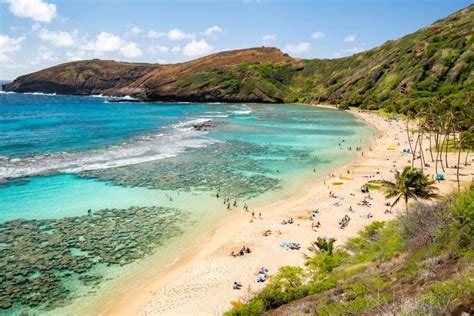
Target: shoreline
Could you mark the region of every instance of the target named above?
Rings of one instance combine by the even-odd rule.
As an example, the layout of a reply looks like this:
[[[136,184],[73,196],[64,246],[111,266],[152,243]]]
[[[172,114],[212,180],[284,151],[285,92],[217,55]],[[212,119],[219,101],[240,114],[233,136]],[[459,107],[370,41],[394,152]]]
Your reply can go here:
[[[248,214],[240,212],[234,213],[218,221],[211,230],[202,234],[191,244],[183,250],[172,260],[173,264],[168,264],[163,268],[147,274],[141,279],[146,279],[124,290],[110,302],[105,305],[100,307],[97,314],[102,315],[128,315],[140,313],[153,297],[151,295],[155,293],[187,271],[192,265],[202,260],[211,255],[223,246],[229,242],[233,235],[244,229],[248,222]],[[314,180],[306,184],[302,193],[255,209],[255,212],[268,212],[267,214],[272,215],[280,213],[293,206],[303,202],[309,198],[316,187],[317,189],[325,180],[326,176]],[[348,111],[352,115],[363,122],[368,125],[379,135],[384,132],[374,124],[367,121],[353,111]],[[363,157],[357,156],[348,163],[330,172],[336,172],[345,168],[361,159]],[[330,106],[303,104],[306,106],[316,107],[334,110],[336,108]],[[377,135],[370,137],[369,141],[373,147],[377,141]],[[206,247],[198,250],[199,245],[206,244]],[[133,300],[129,300],[130,295],[133,295]]]
[[[402,122],[390,122],[377,114],[360,112],[352,110],[348,112],[377,131],[376,135],[370,139],[374,150],[366,153],[364,158],[359,154],[349,163],[333,171],[333,174],[346,175],[346,170],[351,170],[352,181],[346,181],[340,186],[327,185],[328,176],[322,177],[308,183],[300,194],[255,209],[256,214],[262,211],[263,219],[255,219],[254,223],[249,223],[249,214],[243,211],[227,216],[215,224],[211,230],[200,236],[165,267],[148,273],[132,286],[124,290],[105,305],[98,309],[97,314],[102,315],[183,315],[191,313],[198,315],[211,315],[220,314],[231,308],[230,301],[244,300],[265,284],[255,282],[255,271],[264,266],[270,270],[270,275],[275,273],[278,267],[285,265],[300,265],[304,263],[302,254],[311,241],[318,236],[335,236],[339,245],[374,220],[390,220],[396,216],[397,210],[390,214],[383,214],[385,200],[379,192],[373,192],[373,207],[367,210],[355,204],[361,198],[360,187],[369,180],[360,175],[376,173],[380,177],[392,178],[392,168],[404,166],[411,155],[403,156],[399,150],[405,143]],[[308,210],[317,205],[320,211],[317,218],[324,225],[316,232],[309,228]],[[328,197],[328,192],[332,189],[353,204],[342,200],[343,207],[321,206],[332,199]],[[237,250],[245,245],[252,249],[252,253],[241,258],[234,258],[229,255],[232,250]],[[291,252],[283,249],[279,246],[282,241],[299,242],[302,250]],[[338,229],[337,221],[346,214],[354,217],[349,226],[343,230]],[[244,284],[241,291],[232,290],[230,284],[234,279]],[[296,225],[280,225],[280,220],[294,216]],[[262,238],[261,232],[267,229],[281,233]],[[445,181],[440,189],[441,194],[454,185]],[[374,217],[370,220],[362,218],[362,212],[374,212]],[[388,147],[398,140],[400,144],[395,151],[386,151]],[[356,214],[347,213],[346,209],[349,204],[357,210]],[[311,105],[316,107],[331,108],[327,106]]]

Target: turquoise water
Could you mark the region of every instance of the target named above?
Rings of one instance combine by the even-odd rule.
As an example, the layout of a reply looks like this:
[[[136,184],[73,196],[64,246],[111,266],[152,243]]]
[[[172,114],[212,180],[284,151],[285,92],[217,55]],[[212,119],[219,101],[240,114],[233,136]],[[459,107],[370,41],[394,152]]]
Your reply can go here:
[[[297,105],[223,104],[111,103],[109,98],[91,97],[0,94],[0,259],[0,280],[0,313],[12,314],[24,311],[59,313],[76,310],[93,312],[93,306],[102,304],[101,296],[116,291],[143,269],[152,265],[156,268],[170,260],[197,235],[210,228],[216,221],[232,212],[242,211],[243,202],[255,207],[298,193],[308,182],[351,160],[355,152],[346,148],[366,145],[373,132],[370,128],[345,112]],[[238,206],[228,208],[223,202],[224,196],[237,201]]]

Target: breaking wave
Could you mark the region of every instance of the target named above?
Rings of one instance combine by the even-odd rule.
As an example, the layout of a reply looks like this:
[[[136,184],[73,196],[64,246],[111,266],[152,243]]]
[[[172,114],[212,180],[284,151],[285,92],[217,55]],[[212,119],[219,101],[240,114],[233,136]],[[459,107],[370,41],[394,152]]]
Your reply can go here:
[[[70,173],[76,173],[87,170],[105,169],[141,163],[175,156],[189,148],[196,148],[205,147],[218,141],[206,135],[207,131],[198,131],[193,128],[194,125],[211,121],[210,119],[198,118],[163,127],[163,133],[133,138],[119,144],[102,148],[76,152],[66,152],[47,154],[41,154],[24,158],[18,158],[0,157],[0,178],[14,178],[39,174]]]

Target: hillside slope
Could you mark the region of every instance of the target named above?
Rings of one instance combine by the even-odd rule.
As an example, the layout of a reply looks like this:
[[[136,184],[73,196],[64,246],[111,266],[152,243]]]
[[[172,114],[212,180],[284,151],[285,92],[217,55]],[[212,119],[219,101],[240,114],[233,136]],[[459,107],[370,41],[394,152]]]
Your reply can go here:
[[[472,315],[474,311],[474,265],[472,260],[474,253],[474,185],[461,193],[452,195],[432,204],[418,203],[411,206],[408,212],[389,222],[374,222],[368,226],[355,237],[349,239],[342,248],[324,247],[323,239],[314,244],[310,255],[307,259],[305,267],[285,266],[272,276],[264,288],[245,303],[234,302],[235,308],[227,312],[225,316],[237,316],[266,315],[270,316],[297,315]]]
[[[240,64],[246,64],[251,62],[266,63],[289,63],[295,60],[274,48],[252,48],[218,53],[187,62],[167,65],[153,64],[128,63],[103,60],[90,60],[67,63],[49,68],[27,75],[19,77],[13,82],[4,86],[6,91],[25,92],[35,92],[84,95],[95,94],[102,94],[116,96],[129,95],[146,100],[192,101],[202,99],[217,100],[227,100],[227,95],[223,94],[215,96],[211,94],[207,95],[207,91],[203,90],[191,93],[178,87],[175,83],[181,79],[208,69],[220,69]],[[274,102],[272,96],[260,95],[254,97],[255,101],[263,101]]]
[[[320,102],[339,103],[370,108],[384,107],[397,111],[404,110],[408,98],[430,98],[442,96],[462,98],[463,94],[474,89],[474,4],[425,28],[396,40],[389,41],[378,47],[349,57],[327,60],[314,59],[310,60],[293,59],[275,48],[257,48],[222,52],[184,63],[169,65],[147,64],[132,64],[109,61],[91,60],[63,64],[21,77],[6,86],[4,90],[22,92],[52,92],[70,94],[87,94],[100,93],[119,96],[130,95],[146,100],[181,101],[277,102],[295,102],[316,103]]]

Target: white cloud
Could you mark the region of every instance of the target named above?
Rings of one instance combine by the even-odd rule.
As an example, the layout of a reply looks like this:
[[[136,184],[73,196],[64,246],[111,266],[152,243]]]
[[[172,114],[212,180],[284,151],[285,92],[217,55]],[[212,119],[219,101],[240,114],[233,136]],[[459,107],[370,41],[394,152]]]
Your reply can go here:
[[[179,46],[174,46],[171,50],[171,52],[176,53],[180,52],[181,51],[181,47]]]
[[[146,50],[149,52],[153,54],[162,53],[166,53],[170,50],[169,49],[167,46],[161,45],[152,45]]]
[[[83,48],[84,50],[93,51],[97,54],[100,55],[101,52],[119,51],[123,56],[132,58],[142,56],[142,51],[138,48],[137,44],[133,42],[129,42],[125,41],[118,36],[111,33],[101,32],[96,39],[87,43]]]
[[[67,52],[66,55],[68,60],[71,61],[75,61],[87,59],[88,57],[86,52],[82,50],[78,51],[72,52]]]
[[[264,36],[263,34],[262,40],[264,44],[270,44],[268,43],[276,39],[278,37],[274,34],[265,34]]]
[[[135,26],[131,28],[131,32],[134,34],[138,34],[142,32],[143,30],[138,27]]]
[[[30,64],[35,65],[37,65],[43,62],[50,62],[57,61],[58,59],[57,54],[52,50],[45,46],[40,46],[38,49],[38,54],[36,58],[32,61],[31,60]]]
[[[166,36],[166,33],[159,32],[153,31],[155,30],[150,30],[147,35],[150,38],[156,38]]]
[[[325,34],[321,32],[317,31],[318,32],[314,32],[311,34],[311,38],[318,39],[325,37]]]
[[[346,49],[342,49],[332,55],[333,58],[337,58],[351,55],[359,53],[365,50],[361,47],[351,47],[353,48]]]
[[[123,56],[131,58],[138,57],[142,56],[142,51],[138,48],[136,43],[132,42],[127,42],[129,43],[125,43],[120,49],[120,52]]]
[[[189,43],[183,47],[182,51],[184,55],[189,56],[196,56],[206,54],[210,52],[213,48],[213,47],[208,44],[205,40],[201,40],[197,41],[195,40],[191,40],[193,41]]]
[[[356,38],[356,35],[352,34],[353,35],[349,35],[344,38],[344,42],[354,42]]]
[[[41,22],[48,23],[57,15],[56,9],[56,5],[51,3],[44,2],[43,0],[4,0],[10,5],[9,8],[10,12],[19,17],[24,17],[31,18],[35,20]]]
[[[184,31],[175,28],[168,31],[167,36],[170,40],[177,40],[190,39],[194,41],[195,35],[190,33],[185,33]]]
[[[285,46],[284,51],[288,53],[292,53],[297,54],[306,52],[310,50],[311,48],[311,44],[306,42],[303,42],[299,43],[297,45],[289,44]]]
[[[105,51],[114,51],[120,49],[120,48],[123,44],[123,40],[118,36],[114,35],[115,34],[105,32],[101,32],[97,37],[96,40],[87,43],[84,48],[85,50],[89,50],[98,52]]]
[[[60,31],[54,32],[56,31],[50,31],[45,28],[44,28],[38,34],[39,38],[45,41],[47,41],[51,43],[56,46],[63,47],[70,47],[75,45],[74,39],[72,34],[67,32]]]
[[[25,39],[25,37],[23,36],[16,38],[10,38],[9,36],[0,34],[0,63],[11,63],[12,61],[10,55],[16,51],[20,50],[21,49],[21,45],[20,45]]]
[[[149,38],[153,38],[166,37],[171,40],[175,41],[187,39],[192,40],[196,37],[194,33],[187,33],[179,29],[175,28],[173,29],[172,29],[167,32],[159,32],[152,30],[148,31],[147,35]],[[212,31],[211,29],[211,34],[216,32],[216,30]],[[212,28],[209,28],[206,32],[210,29]]]
[[[211,37],[223,32],[223,31],[219,26],[215,25],[214,26],[207,28],[206,31],[203,32],[205,35]]]

